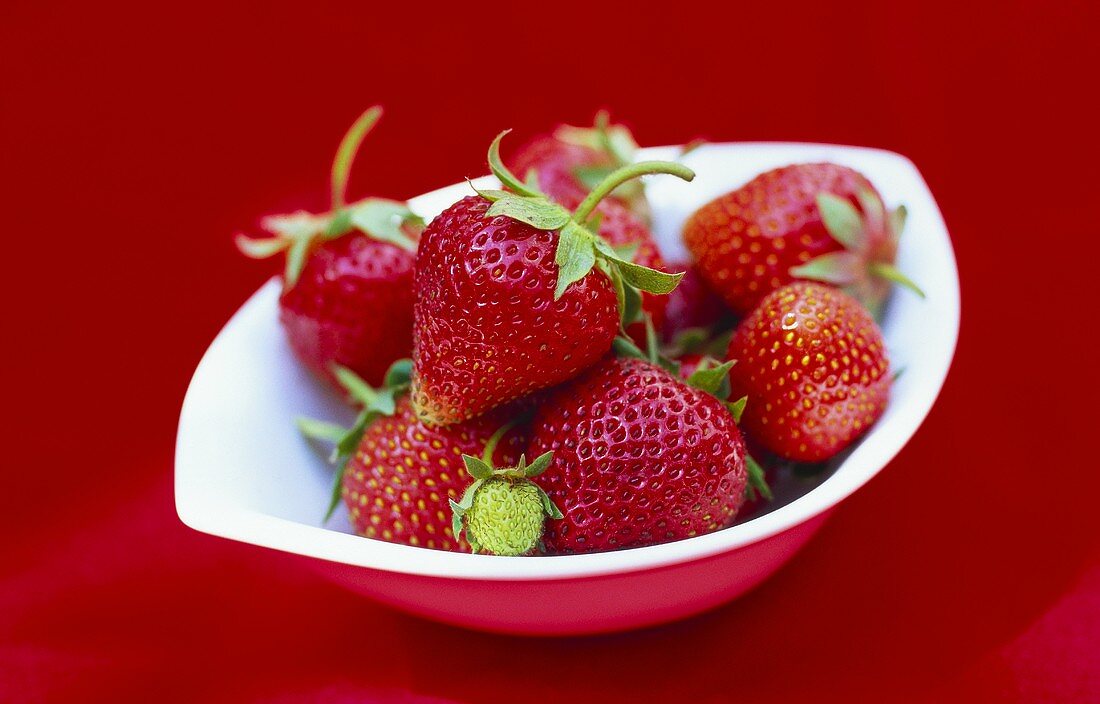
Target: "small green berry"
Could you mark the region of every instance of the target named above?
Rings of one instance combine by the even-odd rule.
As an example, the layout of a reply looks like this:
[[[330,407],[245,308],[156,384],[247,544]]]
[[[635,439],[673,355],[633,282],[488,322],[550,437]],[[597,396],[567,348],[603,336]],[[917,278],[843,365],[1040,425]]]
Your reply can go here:
[[[466,490],[460,502],[451,500],[453,534],[458,538],[464,532],[474,553],[485,553],[503,556],[517,556],[531,554],[540,544],[546,518],[560,519],[564,516],[548,495],[530,479],[539,475],[549,467],[553,456],[552,452],[545,452],[529,464],[522,454],[516,467],[496,469],[491,464],[492,451],[509,426],[505,426],[488,440],[483,458],[462,455],[467,470],[475,480]]]
[[[501,477],[494,477],[482,483],[475,492],[471,506],[465,515],[467,536],[472,545],[477,545],[481,552],[506,556],[515,556],[528,554],[536,548],[542,536],[546,515],[540,489],[530,481],[522,480],[516,481]]]

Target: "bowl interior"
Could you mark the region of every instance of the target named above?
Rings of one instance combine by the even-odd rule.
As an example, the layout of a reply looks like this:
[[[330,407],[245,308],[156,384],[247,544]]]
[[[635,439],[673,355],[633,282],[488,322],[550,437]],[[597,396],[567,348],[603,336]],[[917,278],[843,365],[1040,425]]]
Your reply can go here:
[[[348,423],[352,415],[337,395],[311,377],[293,358],[277,322],[278,281],[269,281],[239,310],[213,342],[196,371],[181,412],[176,461],[176,501],[181,520],[197,530],[290,552],[362,566],[408,573],[484,579],[553,579],[656,567],[724,552],[779,533],[830,508],[873,476],[905,445],[929,410],[946,376],[957,338],[959,314],[958,279],[950,241],[937,206],[917,169],[906,158],[886,151],[829,145],[748,143],[707,145],[689,154],[683,161],[697,171],[697,179],[689,184],[667,176],[650,178],[646,189],[654,209],[654,233],[668,261],[688,259],[678,235],[683,222],[699,205],[768,169],[795,162],[832,161],[859,169],[874,183],[890,206],[905,202],[910,214],[899,252],[899,266],[929,293],[925,301],[899,290],[888,307],[883,325],[894,369],[905,371],[894,385],[891,402],[883,417],[860,443],[810,479],[782,471],[775,481],[776,501],[758,508],[729,529],[674,543],[593,555],[511,558],[457,554],[393,544],[353,536],[343,508],[327,525],[321,525],[334,473],[320,453],[297,435],[293,419],[302,415]],[[428,219],[472,190],[463,182],[411,199],[410,206]],[[676,158],[678,147],[642,149],[641,158]],[[476,181],[480,186],[494,183],[489,177]]]

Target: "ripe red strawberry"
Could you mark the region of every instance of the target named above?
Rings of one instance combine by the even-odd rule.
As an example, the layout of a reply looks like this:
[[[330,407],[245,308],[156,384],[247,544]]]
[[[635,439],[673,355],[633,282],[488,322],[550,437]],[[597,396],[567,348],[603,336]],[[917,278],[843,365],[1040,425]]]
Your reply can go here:
[[[733,397],[748,396],[742,421],[747,431],[775,454],[798,461],[815,462],[827,459],[844,449],[875,423],[887,405],[891,380],[883,336],[874,321],[856,299],[832,287],[812,282],[797,282],[776,290],[762,301],[758,308],[741,323],[730,343],[728,358],[737,361],[730,374]]]
[[[708,203],[695,212],[684,226],[683,238],[706,282],[738,313],[747,315],[766,294],[796,279],[820,280],[845,287],[877,316],[889,293],[891,282],[901,283],[921,295],[919,289],[893,266],[906,213],[903,206],[888,214],[880,196],[866,178],[851,168],[829,163],[791,165],[761,174],[742,187]]]
[[[375,390],[344,368],[337,373],[355,401],[365,407],[353,429],[347,430],[316,421],[299,420],[301,431],[309,437],[336,442],[333,460],[340,460],[333,503],[342,497],[357,533],[369,537],[416,546],[449,550],[469,549],[465,543],[455,538],[449,501],[459,499],[469,482],[464,466],[463,455],[485,455],[502,466],[515,466],[527,442],[527,427],[516,423],[517,411],[511,408],[447,427],[423,426],[413,411],[407,392],[409,367],[399,362],[392,367],[385,388]]]
[[[566,380],[605,354],[620,325],[615,290],[609,278],[594,269],[568,288],[558,300],[554,301],[556,233],[540,230],[506,216],[487,216],[492,203],[481,196],[468,196],[443,212],[425,229],[417,265],[414,343],[416,378],[413,395],[419,415],[432,424],[446,424],[468,419],[506,402]]]
[[[607,358],[581,376],[551,393],[536,413],[528,455],[554,451],[553,461],[538,481],[565,515],[562,520],[548,522],[544,539],[548,551],[564,553],[590,552],[660,543],[713,531],[731,524],[743,501],[748,478],[744,443],[730,410],[714,396],[681,382],[651,362],[632,358]]]
[[[370,198],[346,206],[344,200],[349,170],[360,143],[382,112],[376,106],[362,115],[345,136],[333,164],[332,187],[333,211],[318,215],[303,212],[265,218],[261,223],[274,237],[253,240],[240,235],[236,241],[242,252],[251,257],[267,257],[286,250],[283,294],[280,298],[280,318],[294,353],[312,371],[334,383],[333,364],[350,368],[374,385],[380,383],[389,364],[410,354],[412,342],[413,276],[416,242],[423,223],[401,202]]]
[[[592,127],[587,128],[559,125],[552,133],[538,136],[516,151],[509,162],[510,170],[529,183],[533,180],[541,191],[554,200],[568,207],[580,202],[595,186],[614,170],[633,162],[638,146],[629,129],[621,124],[609,124],[609,115],[605,110],[597,113]],[[625,206],[644,222],[648,222],[650,213],[641,182],[633,181],[621,186],[608,198]]]
[[[677,164],[647,161],[618,170],[588,196],[572,214],[519,181],[499,161],[500,135],[492,144],[489,156],[490,166],[509,191],[485,191],[457,202],[434,219],[424,231],[416,263],[413,402],[419,416],[430,424],[448,424],[471,418],[507,402],[563,382],[599,360],[608,351],[618,329],[628,286],[666,294],[680,278],[630,263],[585,225],[598,202],[618,184],[644,173],[669,173],[691,180],[693,172]]]

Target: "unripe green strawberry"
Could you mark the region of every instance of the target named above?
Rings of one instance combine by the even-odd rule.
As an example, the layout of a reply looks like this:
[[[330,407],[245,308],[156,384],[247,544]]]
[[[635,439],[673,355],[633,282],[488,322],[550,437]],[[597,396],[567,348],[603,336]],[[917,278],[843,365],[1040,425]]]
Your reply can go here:
[[[494,477],[483,482],[474,493],[471,507],[466,513],[466,533],[468,541],[479,546],[482,552],[499,555],[522,555],[532,551],[542,537],[545,520],[545,513],[539,488],[531,482],[516,483],[501,477]]]
[[[473,552],[505,556],[521,556],[542,550],[542,539],[546,517],[561,519],[563,515],[543,490],[531,480],[549,466],[553,456],[552,452],[543,453],[528,466],[525,456],[521,455],[518,466],[501,469],[494,468],[491,459],[496,440],[491,438],[481,459],[467,455],[462,456],[468,471],[475,480],[467,489],[460,502],[450,501],[453,514],[452,531],[456,537],[463,533]],[[504,426],[495,438],[508,431],[510,426]]]

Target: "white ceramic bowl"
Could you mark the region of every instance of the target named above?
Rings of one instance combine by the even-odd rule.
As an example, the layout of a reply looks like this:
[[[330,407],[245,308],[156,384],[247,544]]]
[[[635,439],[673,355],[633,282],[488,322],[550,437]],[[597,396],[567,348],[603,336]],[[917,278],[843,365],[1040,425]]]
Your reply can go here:
[[[678,233],[683,221],[700,205],[767,169],[795,162],[831,161],[859,169],[880,189],[888,205],[905,203],[910,212],[897,263],[929,293],[924,301],[901,290],[895,294],[883,326],[895,370],[904,368],[885,414],[866,437],[811,489],[788,478],[779,478],[777,501],[758,515],[722,531],[667,544],[598,554],[515,558],[449,553],[353,536],[344,513],[322,526],[333,471],[295,431],[294,420],[299,415],[348,421],[349,409],[294,361],[277,322],[278,282],[270,281],[248,300],[214,340],[195,372],[181,411],[176,454],[176,504],[181,521],[196,530],[293,554],[348,587],[398,608],[442,621],[494,631],[534,634],[590,633],[650,625],[694,614],[738,596],[769,576],[808,540],[835,506],[883,468],[908,441],[928,413],[945,379],[956,345],[960,313],[957,271],[949,237],[936,203],[915,166],[904,157],[887,151],[831,145],[772,143],[734,143],[705,145],[684,159],[698,174],[691,184],[660,176],[649,179],[647,190],[654,212],[655,233],[669,261],[686,259]],[[463,182],[411,199],[411,208],[428,219],[472,190]],[[677,147],[643,149],[640,158],[676,158]]]

